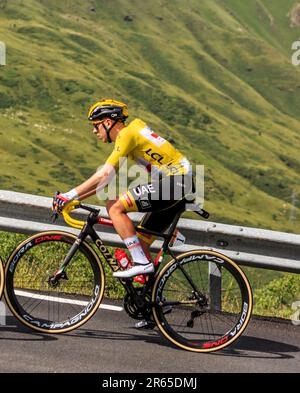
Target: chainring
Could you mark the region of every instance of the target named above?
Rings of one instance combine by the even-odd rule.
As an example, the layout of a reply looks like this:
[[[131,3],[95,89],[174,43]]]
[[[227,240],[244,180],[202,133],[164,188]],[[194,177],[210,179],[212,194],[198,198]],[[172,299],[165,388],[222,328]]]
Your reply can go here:
[[[152,314],[151,305],[151,295],[146,293],[145,298],[146,302],[150,305],[146,305],[144,308],[139,308],[135,303],[133,299],[130,294],[127,293],[124,298],[123,303],[124,308],[127,314],[132,318],[137,320],[141,320],[148,317]],[[136,289],[137,294],[141,295],[142,293],[142,289]]]

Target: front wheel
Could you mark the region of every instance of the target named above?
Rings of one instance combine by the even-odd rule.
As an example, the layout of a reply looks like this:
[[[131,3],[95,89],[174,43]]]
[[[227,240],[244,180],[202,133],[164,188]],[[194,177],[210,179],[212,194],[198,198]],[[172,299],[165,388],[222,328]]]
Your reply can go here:
[[[6,265],[6,279],[5,296],[9,307],[14,315],[25,325],[35,330],[46,333],[64,333],[79,327],[89,320],[99,307],[104,293],[104,271],[98,256],[90,246],[85,242],[78,244],[76,236],[65,232],[50,231],[37,234],[23,241],[11,254]],[[71,248],[76,251],[64,271],[57,280],[57,273],[60,269],[66,257],[70,252]]]
[[[227,257],[217,252],[204,250],[195,250],[180,255],[166,264],[159,273],[155,281],[152,294],[153,310],[154,318],[159,329],[167,339],[180,348],[196,352],[212,352],[223,348],[234,342],[244,331],[249,321],[252,310],[252,292],[249,282],[240,267]],[[170,312],[164,313],[165,308],[170,307]]]

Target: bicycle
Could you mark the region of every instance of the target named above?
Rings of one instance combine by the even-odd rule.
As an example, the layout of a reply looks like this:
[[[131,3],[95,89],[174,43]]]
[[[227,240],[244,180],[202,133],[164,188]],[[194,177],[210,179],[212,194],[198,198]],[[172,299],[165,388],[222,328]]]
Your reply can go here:
[[[194,352],[212,352],[226,347],[234,342],[246,328],[252,312],[252,294],[250,285],[241,268],[228,258],[218,252],[199,249],[175,255],[170,244],[180,217],[183,211],[179,211],[167,232],[158,233],[137,227],[137,231],[154,235],[163,239],[163,244],[155,259],[155,273],[147,277],[144,285],[137,284],[132,280],[119,280],[125,289],[124,308],[128,315],[135,319],[151,318],[165,338],[177,347]],[[119,269],[119,265],[94,229],[95,224],[113,226],[111,220],[99,216],[100,210],[74,200],[63,209],[62,214],[65,221],[71,226],[81,230],[78,236],[64,231],[49,231],[36,234],[21,243],[11,254],[6,265],[6,281],[5,294],[8,305],[14,315],[25,325],[37,331],[47,333],[64,333],[77,328],[87,322],[99,308],[104,295],[105,279],[103,260],[114,271]],[[70,213],[78,207],[89,212],[86,221],[79,221],[71,217]],[[199,208],[198,214],[207,219],[208,213]],[[167,254],[172,257],[168,263],[161,263]]]

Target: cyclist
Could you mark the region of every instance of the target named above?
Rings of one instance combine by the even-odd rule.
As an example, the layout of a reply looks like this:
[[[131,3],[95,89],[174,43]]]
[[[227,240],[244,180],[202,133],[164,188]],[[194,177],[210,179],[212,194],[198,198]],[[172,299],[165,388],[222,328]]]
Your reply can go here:
[[[101,190],[107,185],[121,165],[125,157],[133,158],[139,165],[144,166],[147,171],[155,175],[155,179],[148,183],[129,189],[115,200],[108,200],[106,207],[115,229],[123,240],[131,255],[133,263],[131,267],[126,270],[114,272],[114,277],[126,279],[142,274],[150,274],[154,272],[154,266],[152,262],[149,249],[155,237],[143,234],[137,236],[134,225],[126,213],[131,212],[142,212],[147,213],[140,224],[143,227],[153,231],[161,232],[169,226],[177,212],[185,207],[186,202],[191,199],[194,189],[190,162],[165,139],[154,132],[141,119],[135,119],[126,126],[125,122],[128,116],[128,109],[125,103],[109,99],[103,99],[89,108],[88,119],[93,125],[93,133],[104,143],[115,143],[114,149],[103,167],[84,182],[68,192],[56,195],[53,200],[53,208],[60,211],[64,205],[74,199],[82,200],[96,193],[96,190]]]

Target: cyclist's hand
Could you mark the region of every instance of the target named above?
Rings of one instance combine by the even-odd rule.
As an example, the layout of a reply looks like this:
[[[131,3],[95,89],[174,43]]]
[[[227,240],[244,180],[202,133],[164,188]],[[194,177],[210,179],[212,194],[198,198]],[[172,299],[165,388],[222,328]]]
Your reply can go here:
[[[70,199],[63,194],[59,192],[56,192],[53,198],[52,207],[52,211],[54,211],[60,213],[61,213],[64,207],[67,203],[71,201],[71,199]]]

